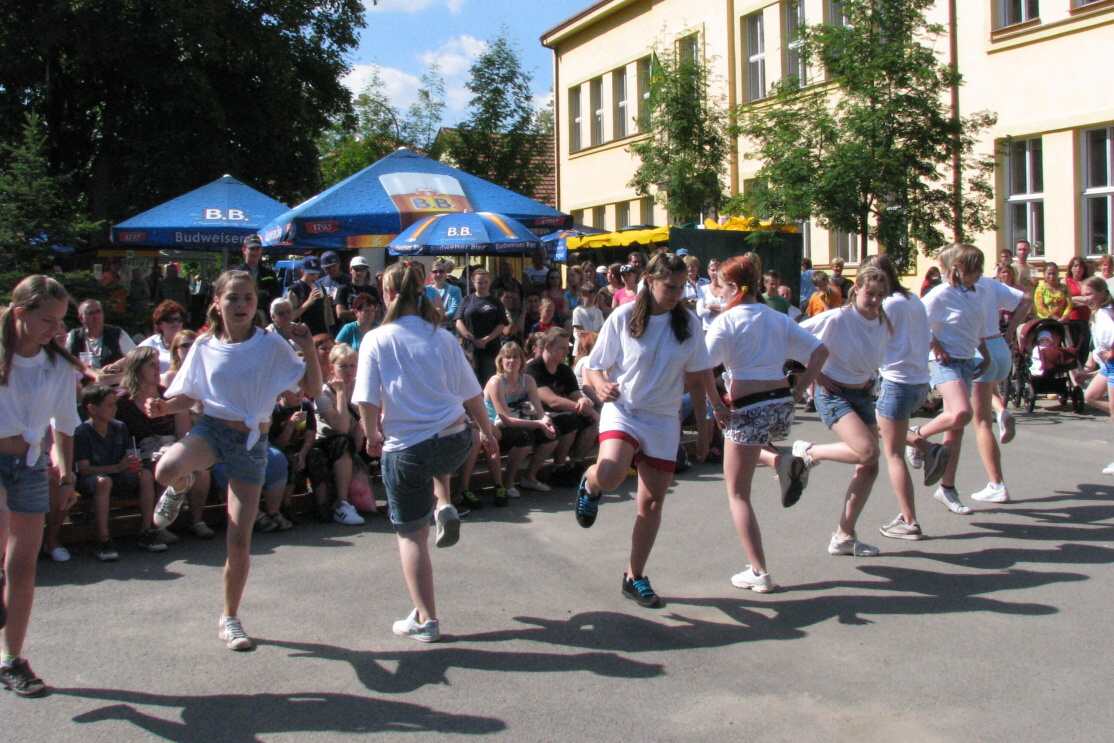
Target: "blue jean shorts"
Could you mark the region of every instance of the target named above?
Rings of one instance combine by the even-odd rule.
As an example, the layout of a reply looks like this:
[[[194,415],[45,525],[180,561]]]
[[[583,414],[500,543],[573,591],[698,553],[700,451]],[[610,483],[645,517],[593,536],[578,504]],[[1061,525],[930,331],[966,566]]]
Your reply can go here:
[[[32,466],[27,466],[25,454],[19,456],[0,454],[0,489],[6,492],[7,507],[3,508],[3,499],[0,497],[0,510],[7,510],[14,513],[31,514],[47,513],[50,505],[49,485],[47,472],[48,458],[44,452]]]
[[[884,378],[881,381],[881,389],[876,404],[876,411],[878,415],[893,421],[906,421],[910,419],[915,411],[920,408],[926,398],[930,388],[928,384],[909,384],[892,381]]]
[[[263,485],[266,477],[268,438],[263,434],[250,450],[245,446],[249,434],[230,427],[226,422],[204,414],[194,425],[187,436],[200,438],[207,443],[214,454],[217,463],[223,463],[225,473],[228,478],[242,481],[252,485]]]
[[[462,466],[471,448],[473,439],[471,429],[466,426],[464,430],[447,435],[437,435],[403,450],[383,453],[381,461],[382,477],[386,492],[390,520],[396,532],[402,534],[415,532],[429,524],[433,515],[434,502],[433,481],[435,476],[451,474]]]
[[[829,428],[849,413],[856,413],[865,425],[872,426],[876,424],[875,403],[872,386],[862,389],[839,387],[834,387],[834,392],[818,384],[815,388],[815,394],[814,401],[822,422]]]
[[[975,373],[981,361],[975,358],[968,359],[954,359],[945,364],[932,359],[929,360],[930,385],[935,388],[948,382],[961,381],[969,391],[975,378]]]
[[[990,357],[990,362],[983,374],[973,381],[981,383],[997,383],[1006,379],[1009,375],[1012,365],[1012,355],[1009,347],[1003,336],[987,339],[985,343]],[[982,363],[981,354],[976,354],[976,361]]]
[[[263,491],[267,491],[280,485],[285,486],[288,476],[289,464],[284,453],[273,446],[268,446],[266,453],[265,479],[263,485]],[[211,473],[214,483],[219,490],[226,490],[228,485],[227,465],[222,462],[214,466]]]

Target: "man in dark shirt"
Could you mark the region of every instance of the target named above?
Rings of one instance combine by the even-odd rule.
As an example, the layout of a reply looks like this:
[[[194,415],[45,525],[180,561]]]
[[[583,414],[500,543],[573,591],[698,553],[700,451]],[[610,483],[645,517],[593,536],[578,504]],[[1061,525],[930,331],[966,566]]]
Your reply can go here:
[[[369,264],[366,258],[358,255],[351,260],[349,265],[351,281],[338,289],[335,301],[338,323],[342,324],[356,319],[352,304],[356,296],[360,294],[365,294],[374,298],[376,304],[381,304],[380,293],[372,281]]]
[[[339,304],[338,295],[341,289],[351,284],[351,278],[343,272],[339,255],[334,251],[327,251],[322,254],[320,261],[321,268],[324,273],[318,282],[319,286],[328,294],[335,304]]]
[[[313,335],[324,333],[332,334],[336,323],[332,299],[318,284],[322,272],[317,258],[310,256],[303,260],[301,279],[290,286],[287,297],[290,301],[293,308],[293,320],[307,325]]]
[[[562,328],[552,328],[546,332],[542,344],[542,356],[528,363],[525,370],[535,381],[542,404],[557,430],[559,442],[554,454],[554,464],[560,466],[567,462],[570,451],[575,451],[577,460],[582,458],[597,437],[599,417],[590,399],[582,393],[572,369],[564,362],[569,352],[569,333]]]
[[[273,270],[262,263],[262,243],[258,235],[253,234],[245,238],[242,247],[243,264],[234,268],[250,273],[256,282],[258,300],[257,308],[264,313],[264,318],[268,315],[271,303],[274,299],[279,297],[279,285],[277,277]]]

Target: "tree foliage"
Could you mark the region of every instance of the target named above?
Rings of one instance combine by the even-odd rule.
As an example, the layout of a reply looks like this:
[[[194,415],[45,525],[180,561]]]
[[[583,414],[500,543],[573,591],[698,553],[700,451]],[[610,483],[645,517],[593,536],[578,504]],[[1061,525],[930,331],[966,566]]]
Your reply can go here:
[[[19,139],[11,144],[0,144],[0,253],[10,262],[5,268],[15,268],[25,273],[41,272],[49,268],[52,258],[51,249],[55,246],[77,247],[84,244],[98,225],[85,217],[83,200],[68,197],[63,190],[69,178],[51,175],[46,155],[46,139],[41,121],[36,114],[28,114]]]
[[[467,88],[472,94],[468,117],[448,140],[448,155],[460,169],[526,195],[533,195],[542,179],[549,175],[548,158],[537,159],[538,154],[548,155],[533,103],[530,86],[532,77],[523,68],[517,52],[504,33],[492,41],[471,67]]]
[[[640,159],[640,165],[629,185],[643,196],[655,194],[658,202],[665,207],[674,223],[695,222],[706,214],[715,214],[722,204],[724,190],[722,180],[729,148],[726,126],[726,112],[720,100],[710,94],[708,69],[703,62],[658,50],[650,75],[648,111],[649,138],[630,145],[630,151]]]
[[[226,172],[240,174],[278,198],[294,202],[318,188],[317,140],[332,118],[350,108],[349,92],[340,84],[347,53],[356,47],[358,30],[365,24],[361,0],[148,0],[144,2],[89,2],[85,0],[56,0],[52,2],[11,2],[0,4],[0,141],[13,141],[28,110],[39,113],[46,125],[48,154],[53,171],[75,173],[70,194],[88,193],[93,215],[116,220],[202,184]]]
[[[909,266],[918,248],[930,254],[959,235],[979,233],[993,227],[992,194],[993,153],[976,153],[977,135],[995,122],[994,115],[983,111],[955,121],[945,100],[952,83],[962,82],[937,57],[933,46],[946,30],[926,21],[925,13],[935,0],[843,0],[845,24],[812,26],[802,31],[802,53],[814,67],[822,65],[834,85],[801,89],[794,77],[774,86],[770,102],[739,109],[739,133],[755,144],[749,156],[764,162],[758,174],[765,186],[748,195],[749,207],[757,213],[789,221],[814,217],[826,228],[859,234],[864,254],[868,237],[876,239],[902,266]],[[959,225],[953,220],[952,151],[958,143],[964,174],[961,189],[962,216]],[[946,236],[943,226],[950,225],[952,234]]]

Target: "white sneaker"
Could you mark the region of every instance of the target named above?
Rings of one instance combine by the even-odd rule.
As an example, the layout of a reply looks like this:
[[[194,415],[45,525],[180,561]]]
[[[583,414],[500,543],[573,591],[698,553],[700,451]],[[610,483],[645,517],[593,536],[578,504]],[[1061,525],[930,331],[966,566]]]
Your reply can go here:
[[[1102,471],[1103,474],[1114,475],[1114,462],[1109,463]]]
[[[759,574],[749,564],[745,570],[732,576],[731,583],[736,587],[742,589],[748,589],[760,593],[767,593],[773,591],[776,587],[768,573]]]
[[[71,558],[71,553],[63,546],[58,546],[48,551],[47,554],[53,562],[68,562]]]
[[[171,487],[167,487],[161,495],[156,505],[153,518],[155,528],[162,529],[170,526],[176,519],[189,491],[194,483],[194,476],[191,472],[187,478],[188,482],[180,492]]]
[[[506,489],[506,494],[508,498],[521,498],[521,492],[515,487],[513,486]]]
[[[812,442],[801,440],[797,440],[793,443],[791,451],[793,456],[801,458],[804,462],[806,467],[810,469],[818,465],[808,453],[809,449],[813,446]]]
[[[998,440],[1000,444],[1007,444],[1014,438],[1016,431],[1016,426],[1014,417],[1008,410],[1002,410],[997,413],[996,417],[998,428]]]
[[[828,552],[831,555],[838,555],[858,557],[871,557],[876,556],[881,553],[878,547],[861,542],[853,536],[841,539],[838,534],[833,534],[829,543]]]
[[[244,630],[240,620],[236,617],[231,617],[222,615],[219,620],[219,639],[225,642],[228,649],[236,651],[247,651],[254,649],[254,643]]]
[[[438,548],[446,548],[454,545],[459,541],[460,525],[460,517],[456,508],[450,504],[437,510],[435,514],[436,534],[435,543]]]
[[[362,525],[366,523],[364,518],[360,516],[354,507],[347,501],[341,500],[333,511],[333,520],[337,523],[344,525],[355,526]]]
[[[1010,501],[1009,493],[1004,483],[993,484],[989,482],[986,487],[970,496],[972,500],[990,503],[1006,503]]]
[[[921,469],[925,463],[923,455],[917,447],[911,446],[906,446],[905,451],[905,458],[911,468],[916,469]],[[909,433],[917,434],[919,431],[919,426],[914,426],[909,429]]]
[[[550,492],[551,488],[549,485],[535,480],[527,479],[522,479],[518,484],[522,489],[539,492]]]
[[[971,509],[960,501],[957,491],[953,488],[948,488],[941,486],[933,493],[933,498],[941,503],[953,513],[961,515],[966,515],[971,513]]]
[[[416,608],[405,618],[394,622],[392,626],[393,633],[399,636],[408,637],[417,641],[427,643],[437,642],[440,638],[439,623],[437,619],[429,619],[424,623],[418,623],[418,611]]]
[[[156,529],[156,535],[161,542],[167,545],[177,544],[180,540],[180,539],[177,535],[165,528]]]

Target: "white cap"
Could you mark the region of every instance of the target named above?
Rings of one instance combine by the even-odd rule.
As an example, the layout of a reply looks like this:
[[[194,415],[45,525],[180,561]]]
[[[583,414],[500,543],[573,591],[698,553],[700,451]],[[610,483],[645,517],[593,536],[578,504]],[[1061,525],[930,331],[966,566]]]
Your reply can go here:
[[[349,268],[360,267],[370,268],[369,264],[367,259],[361,256],[357,256],[352,259],[349,264]]]

